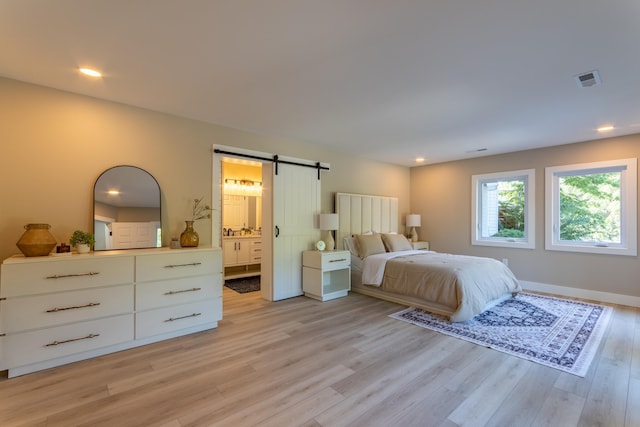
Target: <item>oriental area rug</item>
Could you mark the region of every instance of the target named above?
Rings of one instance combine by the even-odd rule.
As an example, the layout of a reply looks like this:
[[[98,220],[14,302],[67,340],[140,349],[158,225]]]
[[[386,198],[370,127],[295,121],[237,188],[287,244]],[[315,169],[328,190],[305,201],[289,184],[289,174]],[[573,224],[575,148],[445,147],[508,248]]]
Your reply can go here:
[[[449,322],[445,317],[429,313],[416,308],[409,308],[390,315],[390,317],[490,348],[579,376],[584,377],[604,335],[612,312],[611,307],[582,302],[526,293],[521,293],[516,297],[507,299],[473,318],[463,322]]]

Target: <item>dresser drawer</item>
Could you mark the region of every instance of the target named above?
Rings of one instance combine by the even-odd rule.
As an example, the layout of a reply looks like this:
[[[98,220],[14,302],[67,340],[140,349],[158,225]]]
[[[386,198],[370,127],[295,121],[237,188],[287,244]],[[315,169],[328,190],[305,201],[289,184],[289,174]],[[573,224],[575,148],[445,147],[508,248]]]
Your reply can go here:
[[[1,296],[5,298],[20,296],[98,287],[108,285],[133,283],[134,257],[130,256],[99,257],[79,255],[71,255],[71,259],[46,258],[47,261],[22,263],[22,262],[2,264],[2,287],[0,291]]]
[[[125,315],[62,326],[21,333],[9,334],[4,338],[4,360],[3,364],[5,368],[21,366],[91,350],[119,343],[133,340],[133,314]]]
[[[222,296],[221,274],[217,273],[210,276],[204,276],[142,283],[136,285],[136,311],[144,310],[172,305],[181,304],[209,299]]]
[[[133,313],[133,285],[120,285],[120,286],[92,289],[25,297],[17,297],[3,302],[1,315],[7,328],[5,332],[9,333],[82,321],[120,314]]]
[[[136,312],[136,339],[151,337],[157,335],[176,331],[220,320],[222,316],[222,297],[208,300],[140,312]]]
[[[167,253],[148,255],[140,255],[136,257],[136,282],[152,281],[185,277],[204,275],[211,275],[214,273],[221,273],[222,269],[221,258],[215,251],[193,251],[187,249],[181,250],[171,251]]]

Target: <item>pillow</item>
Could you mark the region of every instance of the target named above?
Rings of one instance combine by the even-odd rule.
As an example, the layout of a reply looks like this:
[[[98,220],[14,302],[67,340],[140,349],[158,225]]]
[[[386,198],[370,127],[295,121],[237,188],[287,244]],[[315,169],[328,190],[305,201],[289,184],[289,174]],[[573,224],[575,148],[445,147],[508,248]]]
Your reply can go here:
[[[359,256],[358,251],[357,243],[355,239],[356,238],[352,236],[350,237],[344,237],[343,241],[344,247],[345,249],[350,251],[351,254],[357,257]]]
[[[343,238],[344,249],[349,250],[352,255],[358,257],[359,257],[358,249],[358,245],[355,236],[357,235],[353,234],[351,236],[347,236]],[[375,232],[368,230],[370,231],[365,231],[359,234],[366,235],[370,235],[375,234]]]
[[[366,258],[367,256],[386,252],[384,245],[381,238],[381,234],[373,234],[369,235],[357,235],[355,236],[358,246],[358,250],[360,258]]]
[[[394,252],[399,251],[412,250],[413,246],[411,244],[404,235],[398,234],[389,234],[382,234],[382,239],[385,247],[388,252]]]

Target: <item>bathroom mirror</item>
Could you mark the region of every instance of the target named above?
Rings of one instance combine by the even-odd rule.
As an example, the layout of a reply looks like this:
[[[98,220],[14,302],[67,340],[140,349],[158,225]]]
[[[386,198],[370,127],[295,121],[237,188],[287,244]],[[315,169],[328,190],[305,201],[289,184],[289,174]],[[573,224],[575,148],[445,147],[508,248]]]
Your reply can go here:
[[[99,176],[94,185],[94,233],[96,242],[94,247],[96,251],[106,250],[161,247],[161,199],[160,188],[155,178],[145,170],[134,166],[116,166],[105,171]]]
[[[262,226],[262,202],[260,196],[242,196],[225,194],[223,205],[223,229],[229,229],[238,231],[243,228],[250,228],[254,230],[260,230]]]

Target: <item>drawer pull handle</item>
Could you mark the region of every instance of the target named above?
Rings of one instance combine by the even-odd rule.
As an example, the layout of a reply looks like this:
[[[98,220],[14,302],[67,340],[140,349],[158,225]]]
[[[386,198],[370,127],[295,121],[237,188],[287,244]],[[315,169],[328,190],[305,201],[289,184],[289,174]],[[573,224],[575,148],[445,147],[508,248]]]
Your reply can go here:
[[[342,259],[329,260],[329,262],[344,262],[348,260],[344,258]]]
[[[102,303],[89,303],[85,305],[76,306],[64,307],[60,308],[56,307],[52,309],[46,310],[47,313],[53,313],[61,311],[77,309],[89,307],[99,306]]]
[[[193,262],[195,263],[178,264],[170,265],[166,265],[165,268],[173,268],[180,267],[193,266],[197,266],[202,264],[202,262]]]
[[[61,278],[74,277],[91,276],[101,274],[98,272],[89,272],[85,273],[68,274],[64,275],[55,275],[46,277],[46,279],[57,279]]]
[[[163,294],[165,295],[172,295],[180,293],[189,292],[199,291],[203,288],[191,288],[193,289],[189,289],[174,291],[170,291]]]
[[[164,321],[165,322],[170,322],[178,320],[192,317],[196,317],[201,315],[201,313],[192,313],[192,314],[174,318],[170,318]]]
[[[54,341],[45,345],[45,347],[61,345],[62,344],[78,341],[87,339],[91,339],[100,336],[100,334],[90,334],[88,335],[83,337],[77,338],[61,341]]]

